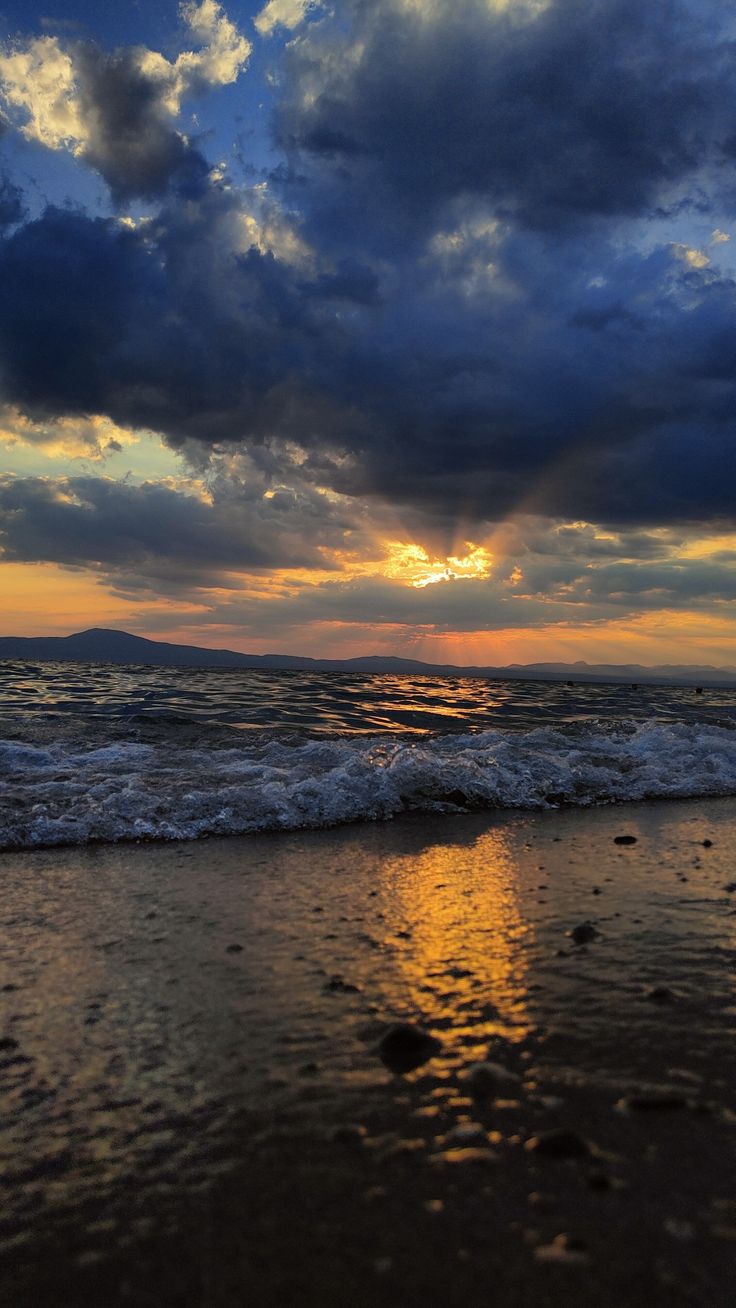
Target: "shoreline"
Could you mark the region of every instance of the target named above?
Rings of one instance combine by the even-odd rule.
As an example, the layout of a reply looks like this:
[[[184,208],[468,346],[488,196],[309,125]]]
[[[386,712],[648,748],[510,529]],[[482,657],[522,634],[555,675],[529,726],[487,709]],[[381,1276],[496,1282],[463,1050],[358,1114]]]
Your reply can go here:
[[[731,972],[736,941],[736,800],[714,799],[458,816],[405,815],[383,823],[195,841],[58,848],[0,854],[5,893],[4,931],[0,952],[2,1145],[6,1219],[0,1229],[10,1287],[17,1303],[186,1305],[474,1304],[495,1295],[506,1305],[582,1302],[594,1294],[601,1305],[728,1303],[736,1223]],[[438,1055],[405,1076],[390,1073],[376,1052],[383,1033],[394,1022],[420,1023],[442,1044]],[[529,1142],[561,1128],[583,1141],[559,1158],[536,1152]],[[597,934],[579,946],[569,932],[589,921]],[[471,1068],[488,1060],[498,1068],[484,1076]]]

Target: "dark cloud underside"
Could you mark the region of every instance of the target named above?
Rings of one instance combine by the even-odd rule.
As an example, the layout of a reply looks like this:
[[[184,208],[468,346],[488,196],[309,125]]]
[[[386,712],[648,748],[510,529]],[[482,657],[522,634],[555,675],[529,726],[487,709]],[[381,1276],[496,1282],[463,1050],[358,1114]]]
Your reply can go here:
[[[247,448],[276,463],[298,444],[300,494],[315,495],[318,486],[395,510],[416,527],[479,530],[517,511],[638,528],[682,523],[736,526],[736,284],[721,257],[725,243],[692,248],[734,215],[736,154],[736,65],[725,7],[695,0],[555,0],[538,14],[519,5],[494,10],[483,0],[426,3],[425,13],[394,0],[370,0],[322,17],[275,55],[273,138],[281,160],[268,179],[268,200],[293,241],[242,236],[264,193],[228,186],[173,118],[160,85],[132,52],[74,46],[86,135],[80,158],[107,182],[113,205],[144,199],[151,209],[137,227],[57,207],[24,224],[20,197],[12,182],[0,183],[0,385],[3,397],[31,416],[106,414],[122,425],[152,428],[204,466],[211,452]],[[5,489],[5,510],[16,514],[10,557],[90,558],[82,533],[102,534],[111,566],[129,554],[128,493],[88,488],[73,512],[30,486]],[[221,547],[205,549],[207,508],[193,510],[194,542],[218,568],[294,562],[323,540],[314,522],[284,551],[250,504],[262,542],[228,517]],[[148,491],[146,512],[174,511],[172,501]],[[340,537],[328,513],[325,540]],[[602,570],[611,594],[620,580]]]

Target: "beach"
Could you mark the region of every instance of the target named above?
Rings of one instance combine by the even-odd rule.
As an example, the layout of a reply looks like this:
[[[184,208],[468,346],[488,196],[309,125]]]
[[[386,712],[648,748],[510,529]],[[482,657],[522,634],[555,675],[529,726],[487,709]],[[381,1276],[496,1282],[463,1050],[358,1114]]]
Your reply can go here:
[[[409,814],[390,822],[186,842],[102,845],[4,853],[0,958],[3,1259],[7,1302],[19,1305],[233,1305],[582,1304],[731,1304],[736,1233],[733,964],[736,941],[736,801],[722,798],[545,811],[451,815]],[[427,1058],[411,1070],[395,1070],[412,1032],[385,1037],[397,1023],[428,1032]]]

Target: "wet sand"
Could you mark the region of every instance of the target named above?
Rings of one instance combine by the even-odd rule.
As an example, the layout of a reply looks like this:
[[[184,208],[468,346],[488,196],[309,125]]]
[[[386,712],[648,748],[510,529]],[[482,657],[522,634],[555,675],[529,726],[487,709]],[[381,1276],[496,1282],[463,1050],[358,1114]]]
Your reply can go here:
[[[732,1305],[736,1241],[735,1081],[736,803],[722,800],[539,814],[405,819],[377,826],[181,844],[68,849],[2,856],[0,1099],[3,1296],[16,1305],[265,1305],[580,1305]],[[396,1022],[419,1024],[442,1043],[435,1055],[409,1073],[392,1072],[380,1059],[379,1042]]]

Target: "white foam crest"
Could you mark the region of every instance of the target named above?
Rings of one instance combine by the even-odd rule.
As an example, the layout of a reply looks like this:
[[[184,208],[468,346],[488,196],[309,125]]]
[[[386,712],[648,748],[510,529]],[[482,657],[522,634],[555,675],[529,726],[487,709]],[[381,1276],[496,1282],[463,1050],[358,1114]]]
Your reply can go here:
[[[354,821],[386,819],[408,810],[453,811],[459,808],[542,808],[566,804],[585,806],[613,802],[736,794],[736,729],[709,723],[666,724],[655,721],[606,727],[596,722],[572,728],[540,728],[522,733],[495,731],[437,737],[419,742],[393,737],[286,741],[278,737],[247,740],[233,748],[183,747],[174,743],[146,744],[124,740],[102,747],[78,741],[32,742],[0,741],[0,849],[145,839],[171,840],[262,831],[326,827]]]

